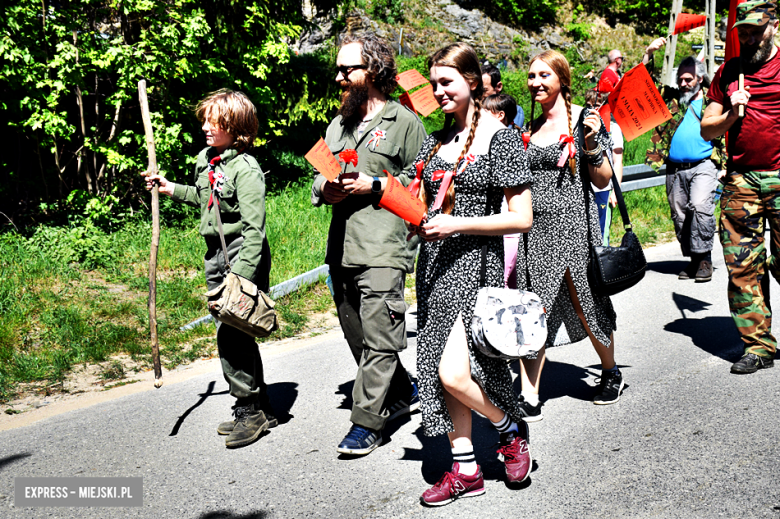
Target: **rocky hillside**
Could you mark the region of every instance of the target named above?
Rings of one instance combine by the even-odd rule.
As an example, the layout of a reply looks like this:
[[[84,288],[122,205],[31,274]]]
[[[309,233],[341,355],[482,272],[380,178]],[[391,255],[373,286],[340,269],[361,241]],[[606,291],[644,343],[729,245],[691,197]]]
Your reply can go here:
[[[337,23],[333,13],[318,13],[308,4],[304,4],[304,10],[314,27],[306,31],[294,45],[299,53],[311,52],[328,44],[343,34],[370,30],[401,46],[401,53],[408,56],[428,55],[445,44],[454,41],[465,41],[474,46],[483,58],[495,63],[504,61],[510,70],[520,66],[537,53],[551,48],[561,50],[574,46],[584,62],[588,60],[597,71],[607,65],[605,50],[616,48],[623,50],[628,63],[639,59],[646,45],[653,39],[653,35],[639,35],[632,26],[620,24],[611,27],[603,18],[567,7],[561,8],[555,26],[547,25],[533,32],[500,24],[477,9],[467,9],[454,0],[410,0],[406,5],[404,21],[398,24],[383,23],[370,18],[363,10],[357,9],[347,14],[343,23]],[[703,28],[684,35],[683,39],[695,42],[703,41]],[[725,24],[721,25],[725,34]]]

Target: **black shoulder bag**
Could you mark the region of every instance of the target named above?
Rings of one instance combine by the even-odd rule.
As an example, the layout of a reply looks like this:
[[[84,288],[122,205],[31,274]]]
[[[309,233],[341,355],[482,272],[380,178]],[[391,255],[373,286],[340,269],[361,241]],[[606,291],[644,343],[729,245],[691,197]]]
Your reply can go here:
[[[579,161],[582,177],[588,233],[589,254],[588,275],[590,287],[594,294],[602,296],[611,296],[623,291],[637,284],[645,275],[647,263],[640,243],[632,228],[619,183],[616,179],[612,184],[615,193],[625,232],[620,247],[592,245],[590,219],[589,180],[588,163],[585,156],[584,119],[587,109],[583,109],[578,122],[579,142]],[[606,158],[612,170],[612,177],[614,180],[614,170],[610,161]]]

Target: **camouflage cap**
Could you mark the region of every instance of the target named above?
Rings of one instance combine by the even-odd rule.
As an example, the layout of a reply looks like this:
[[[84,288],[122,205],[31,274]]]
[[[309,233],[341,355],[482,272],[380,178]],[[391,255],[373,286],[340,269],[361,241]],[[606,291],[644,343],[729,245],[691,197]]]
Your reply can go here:
[[[776,3],[771,1],[753,0],[754,1],[743,2],[737,6],[737,21],[732,27],[736,27],[740,25],[754,25],[758,26],[763,25],[769,21],[776,19]]]

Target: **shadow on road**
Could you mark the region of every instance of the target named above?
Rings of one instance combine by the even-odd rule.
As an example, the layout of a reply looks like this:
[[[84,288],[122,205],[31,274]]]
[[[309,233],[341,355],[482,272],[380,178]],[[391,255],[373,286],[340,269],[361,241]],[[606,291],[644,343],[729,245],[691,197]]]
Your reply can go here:
[[[689,262],[684,260],[682,261],[673,260],[675,261],[669,261],[649,262],[647,265],[647,270],[654,271],[659,273],[673,275],[677,276],[683,270],[688,266]]]
[[[272,408],[279,423],[282,424],[288,423],[294,416],[290,412],[298,396],[297,383],[291,382],[280,382],[268,385],[267,389]]]
[[[204,393],[199,394],[199,400],[188,409],[179,417],[172,430],[169,436],[175,436],[177,435],[182,424],[192,411],[204,403],[206,399],[212,396],[225,394],[229,391],[224,391],[217,393],[213,392],[215,384],[215,381],[210,381],[206,390]]]
[[[10,465],[16,461],[32,456],[32,454],[28,452],[23,452],[25,453],[16,454],[2,458],[0,458],[0,470],[2,470],[6,465]]]
[[[694,345],[707,352],[728,361],[733,362],[740,358],[744,352],[744,348],[734,325],[733,319],[729,316],[709,316],[699,319],[681,318],[665,325],[664,330],[669,332],[681,334],[690,337]]]
[[[261,510],[244,514],[236,514],[231,511],[221,510],[208,512],[198,516],[198,519],[263,519],[269,516],[269,512]]]
[[[540,397],[542,401],[565,397],[588,401],[592,400],[595,395],[595,385],[591,385],[586,381],[592,377],[597,377],[601,375],[600,366],[581,367],[566,363],[553,361],[548,358],[545,363],[543,371],[540,392]],[[514,380],[514,391],[519,395],[521,391],[521,380],[519,376]],[[520,371],[519,362],[513,362],[511,366],[512,370],[519,375]],[[620,368],[626,367],[618,364]]]
[[[354,383],[354,380],[350,380],[350,381],[340,384],[335,394],[340,395],[344,397],[337,409],[344,409],[351,410],[353,404],[352,395]]]
[[[274,411],[279,423],[287,423],[293,417],[289,412],[298,395],[297,388],[298,384],[290,382],[282,382],[268,385],[268,394]],[[195,409],[204,403],[206,399],[212,396],[224,395],[229,394],[228,390],[218,392],[214,393],[214,389],[216,381],[210,381],[205,392],[198,395],[200,398],[178,418],[169,436],[176,436],[185,420],[191,413]]]

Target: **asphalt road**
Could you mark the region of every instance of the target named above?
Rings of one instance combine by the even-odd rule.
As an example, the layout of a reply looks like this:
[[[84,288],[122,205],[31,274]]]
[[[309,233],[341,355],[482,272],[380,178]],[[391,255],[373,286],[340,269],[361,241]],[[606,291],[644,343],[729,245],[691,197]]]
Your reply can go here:
[[[613,298],[618,316],[615,353],[628,385],[618,405],[594,406],[591,402],[599,360],[588,342],[550,349],[543,379],[544,420],[530,425],[534,470],[529,481],[520,488],[507,487],[494,452],[497,435],[483,418],[475,418],[475,448],[486,478],[487,494],[432,510],[419,505],[419,497],[451,464],[446,438],[424,438],[418,414],[390,423],[384,445],[365,458],[340,459],[334,448],[348,430],[354,362],[340,333],[327,334],[320,342],[263,350],[270,393],[283,423],[249,447],[228,451],[214,428],[228,416],[232,401],[219,371],[43,420],[34,424],[0,433],[0,518],[59,517],[227,518],[374,517],[554,518],[593,517],[727,518],[780,517],[780,492],[777,488],[780,368],[745,376],[729,375],[729,366],[742,352],[726,304],[726,274],[719,248],[715,253],[715,279],[706,284],[678,281],[676,275],[686,264],[673,243],[646,251],[651,268],[642,284]],[[138,508],[14,508],[14,477],[143,477],[143,506]],[[415,372],[415,333],[412,325],[410,347],[401,357],[411,373]]]

